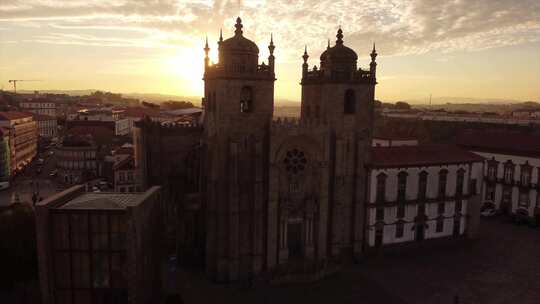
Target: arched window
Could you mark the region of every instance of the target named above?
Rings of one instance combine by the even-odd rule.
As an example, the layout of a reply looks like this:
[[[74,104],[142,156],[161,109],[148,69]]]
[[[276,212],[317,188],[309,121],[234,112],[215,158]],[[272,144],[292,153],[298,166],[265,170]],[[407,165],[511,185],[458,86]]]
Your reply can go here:
[[[444,169],[443,169],[439,171],[438,192],[439,197],[445,197],[446,195],[446,189],[448,170]]]
[[[531,181],[531,175],[532,168],[529,164],[527,160],[526,163],[521,165],[520,167],[521,169],[521,176],[520,181],[522,186],[529,186]]]
[[[507,183],[512,183],[514,179],[514,168],[515,166],[511,160],[508,160],[504,165],[504,181]]]
[[[350,89],[348,90],[346,90],[344,100],[344,113],[347,114],[354,114],[356,111],[356,102],[355,91]]]
[[[240,98],[240,112],[245,113],[247,113],[252,112],[253,102],[253,92],[251,87],[243,87],[241,91]]]

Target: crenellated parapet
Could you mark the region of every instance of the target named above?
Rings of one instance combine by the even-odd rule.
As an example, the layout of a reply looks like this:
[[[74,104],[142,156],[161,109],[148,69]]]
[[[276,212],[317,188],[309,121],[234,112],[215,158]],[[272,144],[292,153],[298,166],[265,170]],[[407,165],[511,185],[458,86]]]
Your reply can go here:
[[[309,71],[307,47],[305,48],[303,56],[302,73],[302,79],[301,84],[339,83],[346,82],[356,84],[376,84],[376,64],[375,60],[377,56],[374,44],[370,59],[372,59],[368,70],[364,70],[358,67],[357,63],[358,57],[355,51],[345,45],[343,39],[343,32],[340,27],[336,36],[337,39],[335,45],[331,47],[329,40],[327,49],[320,55],[320,67],[315,66]]]

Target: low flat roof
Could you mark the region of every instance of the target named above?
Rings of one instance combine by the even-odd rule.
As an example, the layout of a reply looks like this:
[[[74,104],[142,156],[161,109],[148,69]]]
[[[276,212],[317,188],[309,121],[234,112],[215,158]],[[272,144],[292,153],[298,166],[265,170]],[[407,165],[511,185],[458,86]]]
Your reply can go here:
[[[56,209],[90,209],[94,210],[97,209],[101,210],[105,209],[110,210],[112,209],[121,210],[138,205],[145,194],[144,192],[138,193],[123,193],[101,192],[96,193],[85,193],[65,203]]]

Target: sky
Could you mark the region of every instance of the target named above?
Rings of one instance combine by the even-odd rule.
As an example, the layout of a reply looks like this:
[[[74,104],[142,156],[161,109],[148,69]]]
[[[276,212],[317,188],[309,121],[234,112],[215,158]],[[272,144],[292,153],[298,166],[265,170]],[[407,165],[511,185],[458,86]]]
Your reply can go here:
[[[334,43],[338,26],[343,28],[345,44],[357,51],[360,67],[368,68],[372,43],[377,42],[378,82],[375,98],[385,101],[403,101],[426,102],[430,95],[487,99],[492,98],[540,101],[540,1],[536,0],[292,0],[195,0],[0,0],[0,89],[13,89],[8,79],[42,80],[18,83],[18,89],[41,90],[99,89],[127,93],[157,93],[199,97],[203,91],[203,51],[205,36],[209,39],[212,60],[217,61],[217,41],[221,27],[225,39],[233,35],[236,16],[243,18],[244,35],[258,44],[260,51],[259,60],[267,63],[269,38],[272,32],[276,49],[276,99],[300,100],[301,57],[306,44],[309,55],[309,66],[319,65],[319,58],[329,39]]]

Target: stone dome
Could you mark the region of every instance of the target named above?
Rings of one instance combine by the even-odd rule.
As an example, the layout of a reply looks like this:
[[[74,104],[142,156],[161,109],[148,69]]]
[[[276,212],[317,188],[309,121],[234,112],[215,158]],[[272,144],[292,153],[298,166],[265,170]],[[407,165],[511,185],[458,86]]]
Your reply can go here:
[[[325,62],[329,59],[335,61],[352,61],[357,62],[358,57],[355,51],[348,47],[343,44],[343,33],[341,29],[339,29],[336,36],[337,38],[335,46],[329,47],[321,54],[320,58],[321,62]]]
[[[225,40],[220,43],[220,50],[229,53],[251,53],[258,54],[259,50],[258,46],[252,41],[244,37],[243,35],[241,19],[238,17],[236,21],[236,28],[234,36]]]

